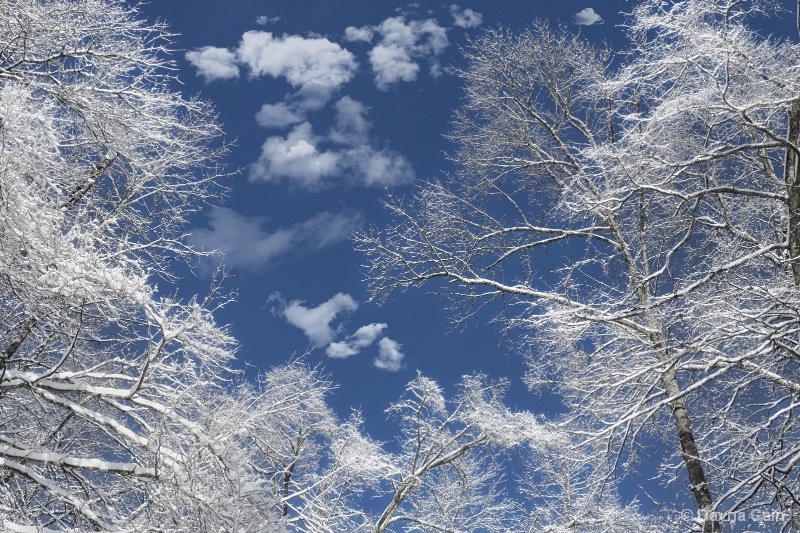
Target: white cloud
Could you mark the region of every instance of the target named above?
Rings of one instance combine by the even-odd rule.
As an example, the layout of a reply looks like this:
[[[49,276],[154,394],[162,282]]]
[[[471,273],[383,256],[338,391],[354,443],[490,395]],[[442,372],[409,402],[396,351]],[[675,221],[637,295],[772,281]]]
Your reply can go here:
[[[279,16],[269,17],[263,15],[257,17],[255,22],[259,25],[265,25],[278,22],[283,18]]]
[[[445,29],[432,19],[421,21],[413,21],[406,23],[403,17],[392,17],[379,24],[378,29],[382,36],[382,42],[387,45],[394,45],[413,50],[416,55],[440,55],[449,45]]]
[[[404,357],[401,349],[401,345],[388,337],[384,337],[379,342],[379,356],[372,361],[376,367],[388,371],[398,371],[402,369],[402,364]]]
[[[403,81],[408,82],[416,80],[419,69],[418,60],[426,58],[434,58],[442,53],[449,44],[445,29],[432,19],[407,22],[404,16],[389,17],[379,25],[370,29],[380,33],[382,40],[370,51],[369,56],[377,87],[382,90],[387,90],[396,84]]]
[[[476,28],[482,24],[483,20],[482,14],[473,10],[468,8],[462,10],[460,6],[456,4],[450,4],[450,12],[453,18],[455,25],[462,28]]]
[[[419,69],[419,65],[412,60],[410,55],[407,50],[396,46],[390,46],[378,45],[371,50],[369,54],[370,61],[375,75],[375,82],[378,88],[382,90],[387,90],[392,86],[400,82],[410,82],[416,80]]]
[[[352,54],[338,45],[324,38],[306,38],[295,35],[276,37],[270,32],[256,31],[249,31],[243,34],[237,53],[240,61],[248,66],[253,76],[269,75],[276,78],[283,76],[294,86],[300,86],[310,83],[323,83],[329,85],[339,86],[350,80],[357,65]]]
[[[355,333],[348,337],[348,341],[353,345],[359,348],[364,348],[370,346],[382,333],[385,328],[386,330],[387,324],[383,323],[373,323],[360,327]]]
[[[190,51],[185,54],[185,58],[196,68],[199,76],[203,77],[206,82],[236,78],[239,76],[239,69],[236,63],[236,58],[235,54],[226,48],[220,48],[211,46],[207,46],[196,50]]]
[[[344,39],[349,42],[356,42],[360,41],[365,42],[371,42],[374,34],[374,30],[368,26],[358,28],[356,27],[350,26],[345,29]]]
[[[287,303],[279,293],[274,293],[269,297],[268,302],[279,302],[279,307],[271,309],[274,315],[282,317],[290,324],[302,330],[313,346],[319,348],[325,347],[328,357],[336,359],[345,359],[358,354],[363,350],[373,345],[378,339],[378,356],[372,361],[375,367],[389,371],[400,371],[403,367],[404,355],[400,344],[387,337],[382,337],[388,325],[384,323],[372,323],[361,327],[352,334],[339,341],[334,340],[342,334],[343,325],[333,326],[340,314],[349,315],[358,309],[358,303],[347,293],[338,293],[325,302],[315,307],[306,307],[301,300],[295,300]]]
[[[455,75],[456,73],[455,69],[451,65],[443,66],[437,62],[432,62],[430,69],[430,75],[435,78],[439,78],[441,76],[445,74],[450,75]]]
[[[383,331],[388,325],[384,323],[375,323],[360,327],[354,334],[346,337],[345,341],[333,342],[326,348],[326,353],[329,357],[342,359],[358,354],[363,349],[368,347],[374,343],[376,339],[382,335]]]
[[[301,87],[297,92],[287,97],[293,100],[292,105],[299,109],[306,111],[317,111],[323,108],[330,100],[336,88],[322,84],[316,83],[311,83]]]
[[[339,174],[340,155],[329,151],[319,151],[316,145],[321,139],[312,132],[310,123],[303,122],[292,129],[286,137],[274,136],[267,138],[262,146],[259,159],[250,167],[250,181],[278,182],[286,180],[302,188],[312,190],[322,188],[326,178]]]
[[[353,347],[349,343],[342,341],[344,342],[331,342],[326,349],[326,353],[330,358],[339,359],[344,359],[358,354],[359,350]]]
[[[369,187],[377,187],[396,186],[408,184],[414,181],[415,177],[412,167],[405,157],[393,151],[387,149],[379,150],[369,146],[358,146],[345,151],[343,158],[347,158],[349,168],[352,172],[353,178],[358,180],[358,184]]]
[[[300,123],[305,121],[306,116],[302,109],[299,109],[285,102],[280,102],[276,104],[264,104],[255,116],[256,121],[261,127],[276,128],[281,128]]]
[[[250,168],[250,180],[277,183],[285,181],[307,190],[319,190],[343,183],[350,186],[393,186],[411,183],[415,178],[413,170],[407,159],[400,154],[387,148],[377,148],[368,136],[372,125],[366,118],[368,108],[361,103],[349,97],[343,97],[335,104],[336,116],[334,127],[325,136],[315,135],[309,122],[298,124],[285,136],[273,136],[266,139],[262,146],[260,157]]]
[[[596,23],[600,23],[604,20],[591,8],[585,8],[574,15],[573,19],[575,24],[580,25],[592,25]]]
[[[304,100],[308,100],[308,109],[317,109],[326,103],[333,93],[352,78],[357,67],[353,54],[335,43],[321,37],[307,38],[295,35],[286,35],[276,38],[271,32],[249,31],[244,34],[236,52],[239,62],[248,66],[251,76],[255,77],[267,75],[276,78],[283,77],[294,87],[298,88],[298,95]]]
[[[263,217],[247,217],[225,207],[214,207],[208,214],[208,227],[194,230],[189,240],[194,247],[207,251],[218,250],[224,253],[224,264],[253,272],[268,267],[273,261],[289,255],[318,250],[346,240],[354,230],[364,221],[360,213],[347,211],[340,213],[323,212],[303,222],[291,226],[270,231],[263,228],[265,220]],[[206,262],[200,265],[203,270],[210,271],[210,265]]]
[[[358,304],[349,294],[338,293],[327,301],[313,308],[305,307],[302,301],[296,300],[284,305],[284,307],[277,312],[286,319],[288,323],[303,330],[304,333],[315,347],[322,347],[331,343],[337,332],[330,326],[340,313],[352,313],[358,308]],[[272,295],[269,301],[281,299],[280,295]]]
[[[354,76],[357,65],[352,53],[323,37],[277,36],[265,31],[249,31],[244,33],[237,50],[208,47],[189,53],[187,57],[207,81],[239,75],[239,66],[247,66],[250,77],[268,76],[283,78],[297,90],[279,103],[265,103],[254,117],[258,125],[269,128],[292,128],[284,135],[271,135],[262,143],[260,155],[250,168],[250,181],[285,182],[306,190],[319,190],[342,183],[348,186],[393,186],[414,182],[415,176],[411,164],[402,154],[376,143],[370,136],[372,125],[366,118],[369,109],[346,95],[336,103],[335,124],[326,134],[316,134],[307,119],[309,114],[325,106],[337,90]],[[415,79],[419,68],[414,58],[440,55],[448,44],[445,30],[432,20],[405,22],[404,17],[391,17],[376,28],[382,35],[381,43],[372,54],[380,56],[382,50],[400,54],[396,59],[377,59],[376,79],[381,87],[387,87],[398,81]],[[366,38],[373,28],[351,28],[349,34]],[[439,71],[435,63],[432,72]]]
[[[352,53],[324,37],[304,37],[296,35],[285,35],[277,37],[272,33],[259,30],[244,32],[238,47],[234,50],[207,46],[187,53],[186,58],[198,69],[198,74],[208,81],[239,77],[239,66],[246,66],[251,77],[270,76],[274,78],[283,78],[297,90],[294,95],[295,105],[305,110],[318,110],[328,102],[335,91],[352,79],[357,68],[357,64]],[[257,23],[275,22],[277,18],[258,17]]]

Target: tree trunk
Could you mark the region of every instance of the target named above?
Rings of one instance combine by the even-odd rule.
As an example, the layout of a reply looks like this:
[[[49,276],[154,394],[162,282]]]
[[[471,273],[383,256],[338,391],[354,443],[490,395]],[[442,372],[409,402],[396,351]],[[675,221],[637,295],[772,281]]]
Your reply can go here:
[[[787,140],[794,148],[787,148],[786,154],[784,174],[788,199],[789,218],[788,225],[788,239],[790,264],[795,284],[800,287],[800,167],[797,149],[800,136],[800,100],[796,100],[790,108],[789,117]]]
[[[721,523],[716,517],[712,494],[707,481],[697,445],[694,436],[690,419],[677,377],[676,367],[672,362],[672,357],[667,339],[663,333],[654,333],[650,335],[650,340],[659,360],[670,365],[661,377],[661,383],[667,398],[674,398],[670,403],[674,422],[677,430],[681,447],[682,456],[690,483],[689,487],[694,496],[698,513],[698,519],[702,519],[702,533],[721,533]],[[650,283],[641,283],[640,271],[631,255],[624,251],[629,270],[641,304],[646,309],[650,304]],[[651,312],[645,312],[648,325],[653,331],[662,331],[658,319]],[[619,242],[623,242],[621,237],[622,233],[616,229],[616,223],[613,231],[619,236]],[[646,255],[644,261],[644,272],[649,273]],[[640,223],[643,229],[644,221],[640,217]]]
[[[691,420],[686,409],[684,398],[679,396],[680,390],[675,370],[671,367],[662,377],[662,384],[668,397],[676,397],[671,403],[673,417],[680,441],[683,460],[686,467],[690,483],[690,489],[694,495],[698,511],[698,517],[703,519],[703,533],[721,533],[721,526],[714,514],[713,499],[706,478],[692,430]]]

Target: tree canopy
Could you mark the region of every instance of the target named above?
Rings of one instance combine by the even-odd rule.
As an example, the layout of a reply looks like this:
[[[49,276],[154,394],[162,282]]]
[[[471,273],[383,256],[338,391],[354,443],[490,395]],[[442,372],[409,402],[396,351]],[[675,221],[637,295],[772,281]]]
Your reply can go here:
[[[520,35],[498,28],[475,40],[466,54],[469,64],[461,73],[466,93],[451,136],[458,148],[452,157],[460,170],[451,177],[422,184],[410,202],[389,201],[397,226],[361,234],[360,246],[369,256],[374,298],[383,298],[394,289],[432,283],[451,297],[461,318],[496,300],[503,305],[497,319],[521,337],[518,347],[529,360],[528,386],[556,391],[568,410],[559,425],[586,446],[602,443],[610,475],[630,475],[644,466],[693,498],[701,531],[721,531],[720,516],[740,511],[779,510],[783,529],[796,527],[798,487],[795,411],[798,391],[798,283],[800,275],[798,162],[800,110],[797,43],[759,35],[753,25],[759,17],[776,13],[778,3],[719,0],[653,1],[639,2],[628,19],[629,48],[616,53],[595,47],[567,31],[540,22]]]

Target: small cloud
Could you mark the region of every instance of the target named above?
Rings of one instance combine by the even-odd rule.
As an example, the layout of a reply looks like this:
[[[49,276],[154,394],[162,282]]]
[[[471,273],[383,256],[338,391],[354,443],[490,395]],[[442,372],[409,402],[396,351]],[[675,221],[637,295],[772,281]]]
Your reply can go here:
[[[334,152],[318,149],[318,144],[324,140],[314,134],[310,123],[304,122],[292,128],[286,137],[274,136],[267,138],[262,145],[259,158],[250,168],[250,180],[276,183],[285,180],[304,189],[315,190],[322,188],[327,179],[340,173],[340,155]]]
[[[372,361],[377,368],[394,372],[401,370],[404,356],[401,350],[402,346],[395,341],[387,337],[383,337],[379,342],[379,356]]]
[[[483,20],[482,14],[473,10],[468,8],[462,10],[460,6],[456,4],[450,4],[450,12],[453,18],[454,25],[465,29],[472,28],[476,28],[482,24]]]
[[[314,307],[306,307],[301,299],[287,302],[279,292],[269,296],[268,302],[277,302],[277,307],[272,307],[272,313],[276,316],[284,318],[288,323],[302,330],[313,346],[317,348],[325,347],[327,356],[334,359],[345,359],[358,354],[363,350],[373,345],[378,339],[378,355],[373,361],[374,367],[393,372],[402,370],[404,357],[401,344],[387,337],[382,337],[388,325],[384,323],[372,323],[361,327],[352,334],[339,341],[334,340],[342,334],[343,325],[333,326],[340,314],[349,315],[358,309],[358,303],[347,293],[338,293],[325,302]]]
[[[397,46],[389,46],[379,45],[372,49],[369,55],[371,64],[375,73],[375,82],[378,88],[382,90],[387,90],[394,85],[400,82],[411,82],[416,80],[419,69],[419,65],[412,60],[408,50]]]
[[[345,341],[333,342],[326,348],[326,353],[329,357],[343,359],[358,354],[363,349],[368,347],[373,344],[387,326],[385,323],[373,323],[360,328],[353,334],[345,338]]]
[[[346,149],[343,156],[348,160],[347,167],[352,173],[352,178],[356,184],[368,187],[390,187],[411,184],[415,179],[415,174],[409,161],[402,155],[392,150],[386,149],[378,149],[372,146],[364,145]]]
[[[336,112],[335,125],[331,130],[329,137],[331,141],[342,144],[350,144],[354,145],[368,142],[368,135],[372,125],[366,118],[369,108],[362,103],[348,96],[343,96],[335,105]]]
[[[283,18],[279,16],[269,17],[263,15],[259,16],[255,19],[256,24],[264,26],[264,25],[277,23]]]
[[[349,42],[356,42],[360,41],[365,42],[371,42],[374,34],[374,30],[368,26],[358,28],[351,26],[345,28],[344,39]]]
[[[602,23],[603,19],[591,8],[585,8],[574,15],[573,20],[575,24],[580,25],[592,25],[596,23]]]
[[[434,19],[406,21],[405,15],[387,18],[379,25],[368,29],[381,34],[381,40],[369,53],[370,62],[375,78],[375,83],[380,90],[387,90],[400,82],[416,81],[419,68],[418,60],[428,58],[434,61],[436,57],[443,53],[449,44],[445,28],[441,27]]]
[[[270,296],[268,301],[279,301],[283,307],[276,312],[284,317],[288,323],[303,330],[310,342],[316,347],[323,347],[331,343],[339,329],[334,330],[331,326],[332,323],[340,313],[350,314],[358,308],[358,303],[347,293],[338,293],[327,301],[313,308],[305,307],[301,300],[295,300],[286,304],[278,293]]]
[[[278,259],[289,256],[322,249],[346,240],[363,221],[362,215],[358,212],[346,211],[339,213],[323,212],[303,222],[291,226],[270,231],[263,228],[265,221],[263,217],[247,217],[225,207],[213,207],[207,216],[209,228],[195,229],[188,240],[196,248],[207,251],[223,251],[225,264],[247,271],[256,272],[265,269]],[[211,272],[211,267],[207,261],[200,264],[202,272]]]
[[[456,75],[456,71],[452,66],[446,65],[442,65],[437,61],[433,61],[430,66],[429,74],[434,78],[437,79],[443,75]]]
[[[346,342],[331,342],[326,349],[326,353],[330,358],[339,359],[344,359],[358,354],[359,350],[353,347]]]
[[[239,76],[239,69],[236,63],[236,59],[235,54],[226,48],[222,48],[207,46],[200,49],[186,52],[185,57],[197,70],[198,75],[202,77],[207,83],[212,81],[236,78]]]

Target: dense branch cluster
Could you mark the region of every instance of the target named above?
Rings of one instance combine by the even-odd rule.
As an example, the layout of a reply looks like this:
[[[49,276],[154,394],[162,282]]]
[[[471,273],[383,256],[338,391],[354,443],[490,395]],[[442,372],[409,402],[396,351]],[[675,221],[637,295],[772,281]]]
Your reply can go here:
[[[135,19],[123,4],[96,1],[66,2],[28,2],[8,0],[0,3],[0,242],[0,309],[3,344],[0,365],[0,462],[3,466],[0,505],[8,522],[59,528],[116,528],[127,524],[172,523],[195,531],[202,514],[193,511],[221,498],[239,498],[249,481],[219,474],[228,469],[226,453],[204,443],[202,425],[213,407],[198,400],[218,393],[233,351],[233,339],[215,324],[209,308],[198,301],[182,302],[159,294],[151,278],[169,279],[168,261],[189,258],[193,252],[181,242],[185,217],[202,201],[218,195],[216,162],[224,151],[213,147],[219,130],[207,105],[167,91],[171,65],[164,57],[167,45],[163,26],[149,26]],[[249,513],[243,508],[224,516],[208,516],[207,524],[269,519],[264,513]]]

